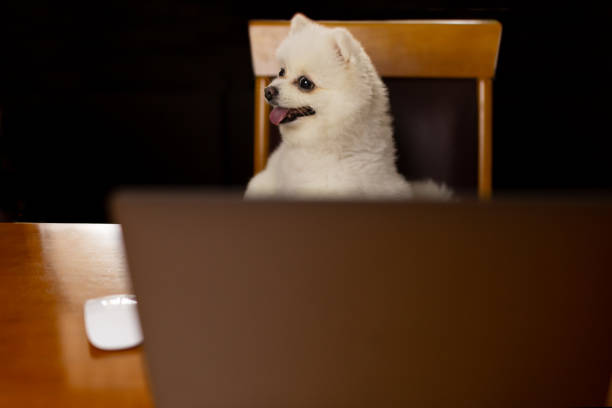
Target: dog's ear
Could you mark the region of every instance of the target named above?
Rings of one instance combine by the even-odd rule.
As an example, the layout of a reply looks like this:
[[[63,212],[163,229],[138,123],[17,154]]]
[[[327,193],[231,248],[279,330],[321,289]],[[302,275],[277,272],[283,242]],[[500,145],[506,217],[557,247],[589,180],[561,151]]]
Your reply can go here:
[[[358,47],[356,41],[352,35],[347,29],[343,28],[335,28],[332,30],[334,45],[334,47],[339,58],[343,63],[348,63],[353,55],[357,52]]]
[[[292,34],[296,33],[300,31],[305,27],[311,24],[313,24],[313,21],[309,19],[304,15],[300,13],[296,13],[291,20],[290,27],[290,34]]]

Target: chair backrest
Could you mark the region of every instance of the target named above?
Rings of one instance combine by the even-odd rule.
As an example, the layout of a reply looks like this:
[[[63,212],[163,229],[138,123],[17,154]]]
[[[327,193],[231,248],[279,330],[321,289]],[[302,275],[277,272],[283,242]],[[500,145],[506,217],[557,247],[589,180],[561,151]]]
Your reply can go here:
[[[330,27],[345,27],[359,40],[372,60],[381,77],[400,78],[476,78],[478,109],[478,193],[481,198],[490,197],[492,189],[492,82],[495,72],[501,35],[501,23],[491,20],[400,20],[396,21],[317,21],[322,25]],[[249,22],[249,31],[252,61],[255,77],[255,98],[254,169],[256,173],[264,168],[269,152],[269,107],[263,98],[263,89],[278,72],[278,64],[275,58],[275,51],[289,31],[289,21],[268,21],[256,20]]]

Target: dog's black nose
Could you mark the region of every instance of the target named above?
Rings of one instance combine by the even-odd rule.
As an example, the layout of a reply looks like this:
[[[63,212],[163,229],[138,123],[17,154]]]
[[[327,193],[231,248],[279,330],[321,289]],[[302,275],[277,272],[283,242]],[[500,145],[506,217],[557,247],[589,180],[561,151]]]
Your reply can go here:
[[[266,100],[271,101],[274,97],[278,95],[278,93],[279,93],[277,88],[273,86],[269,86],[264,89],[264,95],[266,99]]]

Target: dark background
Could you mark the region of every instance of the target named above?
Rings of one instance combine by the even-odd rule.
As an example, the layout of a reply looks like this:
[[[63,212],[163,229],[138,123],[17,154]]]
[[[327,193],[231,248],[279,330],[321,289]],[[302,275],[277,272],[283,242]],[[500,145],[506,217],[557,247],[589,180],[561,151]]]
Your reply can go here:
[[[569,191],[576,192],[611,191],[609,151],[610,45],[610,6],[580,3],[568,8],[527,5],[513,6],[508,2],[377,1],[325,2],[249,2],[224,1],[221,5],[202,1],[168,0],[140,1],[107,1],[94,5],[84,2],[69,4],[40,1],[2,2],[0,12],[0,220],[75,222],[101,222],[109,220],[104,203],[109,191],[124,185],[188,185],[244,188],[252,172],[252,128],[253,84],[247,28],[248,19],[289,19],[298,10],[315,19],[493,18],[504,24],[494,92],[494,189],[495,193]]]

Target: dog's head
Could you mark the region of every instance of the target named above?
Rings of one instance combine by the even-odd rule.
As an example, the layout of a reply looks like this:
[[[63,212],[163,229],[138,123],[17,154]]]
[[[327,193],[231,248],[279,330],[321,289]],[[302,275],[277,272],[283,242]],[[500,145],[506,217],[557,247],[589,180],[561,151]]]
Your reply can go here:
[[[273,108],[269,117],[273,124],[293,127],[315,122],[326,123],[345,120],[355,113],[371,93],[370,77],[364,74],[364,69],[373,70],[370,62],[358,41],[345,28],[327,28],[312,21],[301,14],[296,14],[291,21],[290,31],[277,50],[276,56],[279,63],[279,74],[265,90],[265,97]]]

